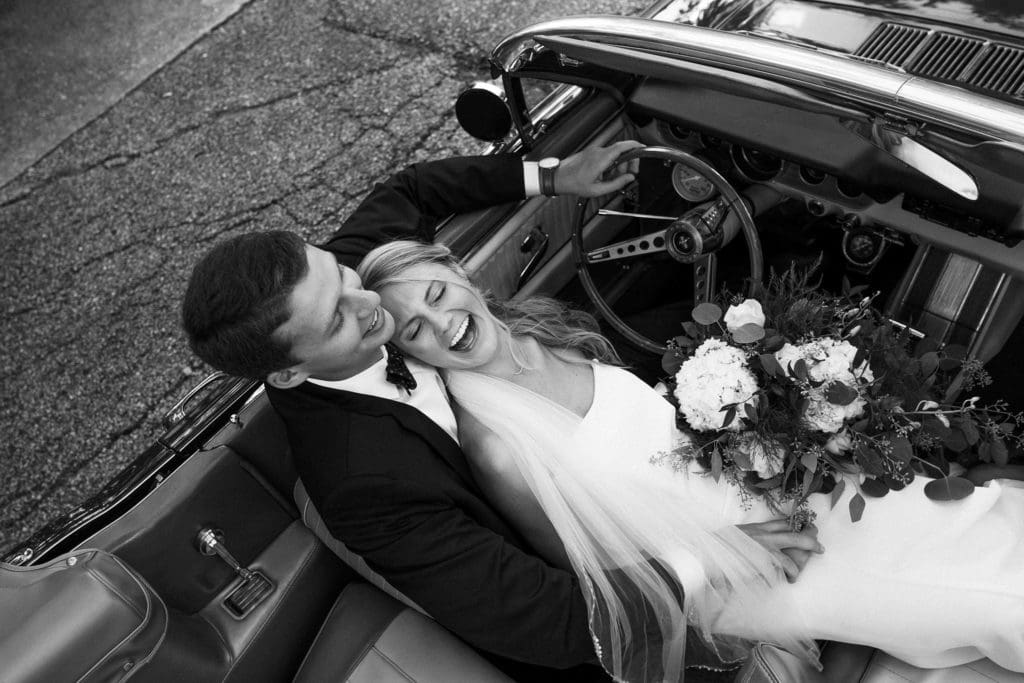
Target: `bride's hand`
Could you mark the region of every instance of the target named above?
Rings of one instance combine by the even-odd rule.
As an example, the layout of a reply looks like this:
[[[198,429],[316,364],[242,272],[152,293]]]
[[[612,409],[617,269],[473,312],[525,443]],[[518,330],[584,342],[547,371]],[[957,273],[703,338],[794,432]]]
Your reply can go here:
[[[817,528],[810,524],[800,532],[792,531],[786,519],[780,519],[767,522],[737,525],[738,528],[764,547],[772,554],[783,569],[789,581],[794,582],[806,564],[812,553],[823,553],[825,548],[816,540]]]

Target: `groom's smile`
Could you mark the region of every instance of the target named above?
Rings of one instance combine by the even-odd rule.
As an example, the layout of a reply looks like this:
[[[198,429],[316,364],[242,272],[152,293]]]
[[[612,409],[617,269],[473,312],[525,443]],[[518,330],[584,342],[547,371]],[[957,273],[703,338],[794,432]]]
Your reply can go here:
[[[289,373],[287,383],[308,378],[338,380],[350,377],[367,368],[382,357],[381,347],[390,340],[395,331],[394,318],[380,306],[380,298],[376,293],[363,289],[360,277],[353,269],[338,264],[334,256],[326,251],[307,245],[306,250],[307,274],[295,285],[288,298],[289,317],[276,329],[274,334],[289,341],[293,358],[298,362],[284,373]]]

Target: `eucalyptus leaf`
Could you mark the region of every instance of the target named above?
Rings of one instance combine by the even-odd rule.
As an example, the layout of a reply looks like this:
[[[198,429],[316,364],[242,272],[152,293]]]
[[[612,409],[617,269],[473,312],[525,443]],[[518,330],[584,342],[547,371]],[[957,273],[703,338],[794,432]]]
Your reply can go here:
[[[696,338],[700,336],[700,331],[696,324],[690,321],[686,321],[688,322],[681,323],[685,333],[692,338]]]
[[[971,419],[965,418],[960,422],[960,429],[963,433],[965,439],[969,445],[973,445],[977,443],[980,438],[980,435],[974,423]]]
[[[924,488],[924,492],[929,499],[940,501],[946,501],[959,500],[965,498],[973,493],[975,486],[972,482],[964,478],[947,476],[943,478],[934,480],[928,483]]]
[[[817,457],[812,453],[805,453],[800,459],[801,464],[803,464],[807,471],[816,472],[818,464]]]
[[[777,475],[765,480],[761,481],[754,484],[755,487],[760,489],[769,490],[776,488],[781,484],[783,479],[782,475]]]
[[[676,375],[682,364],[683,360],[673,349],[669,349],[662,355],[662,368],[665,373],[672,376]]]
[[[731,425],[736,416],[737,410],[735,406],[733,406],[726,410],[721,428],[724,429]]]
[[[759,417],[756,408],[749,403],[744,403],[743,406],[745,414],[748,420],[753,424],[757,424],[759,421]]]
[[[835,381],[830,384],[825,392],[826,400],[833,405],[844,406],[848,405],[854,402],[858,396],[858,392],[854,389],[839,381]]]
[[[860,488],[863,493],[869,496],[878,498],[883,497],[888,493],[890,489],[882,480],[868,477],[861,484]]]
[[[810,470],[805,470],[803,474],[802,489],[802,494],[806,497],[810,493],[815,476],[814,472]]]
[[[797,360],[793,366],[793,372],[795,376],[802,380],[807,380],[809,377],[809,369],[805,360],[801,358]]]
[[[858,347],[851,365],[852,368],[858,368],[867,360],[868,356],[868,352],[867,347]],[[863,326],[862,329],[863,332]]]
[[[855,523],[861,519],[865,508],[865,499],[858,493],[853,496],[850,501],[849,506],[851,521]]]
[[[845,479],[841,479],[836,482],[831,494],[831,508],[834,508],[840,499],[845,489],[846,485]]]
[[[719,482],[723,468],[722,455],[717,447],[713,450],[712,457],[712,464],[711,471],[715,482]]]
[[[702,303],[693,309],[692,313],[692,317],[695,322],[704,325],[711,325],[722,319],[723,313],[720,307],[712,303]]]
[[[922,374],[924,377],[928,377],[935,373],[939,366],[939,362],[940,362],[938,354],[932,351],[922,355],[919,360]]]
[[[770,376],[784,376],[784,371],[778,361],[772,353],[763,353],[758,356],[762,367]]]
[[[969,442],[963,431],[959,429],[950,429],[942,438],[943,445],[950,450],[959,453],[965,451],[969,448]]]
[[[913,456],[913,449],[908,438],[904,436],[897,436],[891,440],[892,450],[892,454],[899,460],[904,463],[910,463]]]

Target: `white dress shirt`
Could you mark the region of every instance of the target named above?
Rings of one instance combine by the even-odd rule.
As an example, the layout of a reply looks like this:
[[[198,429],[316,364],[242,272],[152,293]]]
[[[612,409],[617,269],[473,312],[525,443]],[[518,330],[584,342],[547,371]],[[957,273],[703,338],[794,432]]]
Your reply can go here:
[[[323,387],[379,397],[406,404],[419,410],[445,431],[458,443],[458,435],[457,426],[446,389],[436,369],[408,357],[405,361],[418,386],[411,393],[387,381],[386,374],[387,350],[382,348],[382,358],[365,370],[347,379],[332,381],[309,378],[310,382]]]

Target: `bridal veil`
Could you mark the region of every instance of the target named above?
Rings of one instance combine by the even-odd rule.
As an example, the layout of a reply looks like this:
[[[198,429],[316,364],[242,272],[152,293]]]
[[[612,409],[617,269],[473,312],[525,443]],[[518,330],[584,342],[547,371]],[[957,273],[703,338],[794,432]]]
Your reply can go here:
[[[502,379],[467,371],[452,371],[446,377],[450,393],[457,403],[501,439],[529,488],[557,532],[580,582],[589,611],[590,627],[601,664],[617,680],[635,683],[684,680],[688,625],[725,661],[744,659],[753,643],[730,633],[730,625],[742,619],[746,633],[751,633],[749,619],[755,619],[759,638],[816,661],[817,651],[782,592],[772,588],[786,578],[768,551],[725,520],[720,507],[708,504],[689,494],[685,475],[649,461],[659,453],[650,453],[642,458],[593,457],[593,447],[577,439],[583,419],[545,398]],[[603,424],[601,430],[630,430],[632,424]],[[666,424],[668,445],[677,437],[672,424]]]

